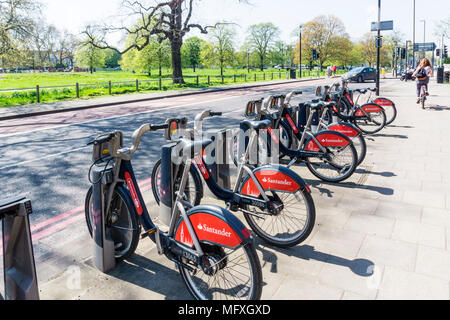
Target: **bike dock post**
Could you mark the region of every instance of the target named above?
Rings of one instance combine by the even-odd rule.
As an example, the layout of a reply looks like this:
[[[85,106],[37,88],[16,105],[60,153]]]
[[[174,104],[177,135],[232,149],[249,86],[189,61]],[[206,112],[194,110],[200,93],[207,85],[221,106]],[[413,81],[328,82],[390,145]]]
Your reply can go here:
[[[106,227],[105,214],[106,208],[104,208],[105,198],[104,186],[108,183],[108,179],[112,179],[112,171],[102,167],[94,167],[92,171],[93,180],[92,193],[93,204],[92,213],[92,235],[94,242],[94,253],[93,258],[95,267],[104,273],[109,272],[115,268],[115,253],[114,242],[111,237],[109,231]]]
[[[167,144],[162,147],[161,158],[161,172],[160,195],[159,218],[165,224],[170,226],[170,222],[172,213],[173,205],[175,201],[174,191],[172,188],[174,181],[174,172],[178,169],[177,165],[173,163],[172,158],[172,152],[173,148],[178,144],[176,143],[172,142]]]
[[[231,189],[231,181],[229,152],[230,148],[232,134],[231,130],[225,130],[220,130],[212,134],[208,134],[208,138],[214,141],[214,147],[211,151],[206,153],[207,158],[206,162],[209,166],[210,173],[220,187],[227,189]]]
[[[5,300],[39,300],[39,294],[32,241],[29,220],[29,216],[32,212],[31,201],[23,197],[14,197],[0,201],[0,220],[2,220],[3,254],[5,293]]]

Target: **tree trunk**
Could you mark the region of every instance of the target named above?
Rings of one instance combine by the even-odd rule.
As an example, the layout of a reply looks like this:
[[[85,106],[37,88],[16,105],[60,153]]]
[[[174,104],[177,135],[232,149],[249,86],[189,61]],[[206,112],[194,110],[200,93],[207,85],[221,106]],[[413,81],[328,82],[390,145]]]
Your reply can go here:
[[[182,71],[181,49],[182,43],[182,39],[178,37],[171,39],[172,64],[173,70],[173,83],[180,84],[184,84],[184,81]]]

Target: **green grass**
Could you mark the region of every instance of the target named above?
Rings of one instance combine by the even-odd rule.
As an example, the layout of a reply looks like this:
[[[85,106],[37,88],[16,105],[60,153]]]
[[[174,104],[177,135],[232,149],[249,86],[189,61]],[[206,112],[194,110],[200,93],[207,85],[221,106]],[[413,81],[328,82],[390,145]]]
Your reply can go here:
[[[40,85],[40,103],[46,103],[77,99],[76,94],[75,84],[79,82],[80,88],[79,96],[82,100],[97,96],[109,95],[108,81],[112,82],[111,95],[131,93],[136,93],[135,79],[139,79],[139,92],[159,91],[159,76],[157,70],[153,70],[151,75],[120,71],[100,71],[92,74],[88,73],[29,73],[7,74],[0,76],[0,90],[7,89],[35,88]],[[226,69],[222,80],[219,69],[197,69],[195,74],[191,68],[183,70],[185,84],[181,85],[171,83],[171,70],[163,70],[162,91],[177,90],[189,88],[198,88],[218,85],[248,82],[255,82],[255,73],[258,81],[263,81],[265,72],[265,80],[272,80],[273,72],[273,80],[286,79],[286,71],[281,71],[274,69],[266,69],[262,72],[258,70],[250,70],[249,74],[246,69]],[[37,102],[37,96],[36,89],[7,92],[0,92],[0,107],[6,107],[10,106],[32,104]],[[44,88],[51,86],[62,86],[69,85],[71,87],[59,88]],[[200,78],[197,86],[197,76]],[[130,81],[130,83],[116,83]],[[209,84],[207,76],[210,75]],[[236,74],[236,79],[232,76]]]

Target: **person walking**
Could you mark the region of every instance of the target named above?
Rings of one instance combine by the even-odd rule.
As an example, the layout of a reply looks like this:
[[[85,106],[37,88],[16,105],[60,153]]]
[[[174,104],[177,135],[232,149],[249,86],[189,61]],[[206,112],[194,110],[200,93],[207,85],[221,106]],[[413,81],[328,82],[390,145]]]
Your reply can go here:
[[[417,93],[417,102],[415,103],[419,104],[420,102],[420,94],[421,88],[424,84],[425,85],[426,93],[427,97],[429,95],[428,90],[428,86],[430,77],[432,77],[433,73],[433,68],[428,58],[423,58],[414,72],[412,76],[412,77],[416,79]]]
[[[333,66],[333,76],[336,76],[337,66]]]

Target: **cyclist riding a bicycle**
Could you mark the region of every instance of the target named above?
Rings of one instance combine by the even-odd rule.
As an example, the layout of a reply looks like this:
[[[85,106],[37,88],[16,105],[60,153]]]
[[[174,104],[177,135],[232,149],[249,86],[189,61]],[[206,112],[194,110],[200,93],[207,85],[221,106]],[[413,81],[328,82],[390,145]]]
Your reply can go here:
[[[433,73],[433,69],[429,59],[425,58],[423,58],[419,64],[417,68],[413,74],[412,77],[416,79],[417,89],[417,102],[415,103],[419,104],[420,102],[420,98],[421,88],[424,84],[425,88],[427,97],[429,95],[428,90],[428,86],[429,80]]]

